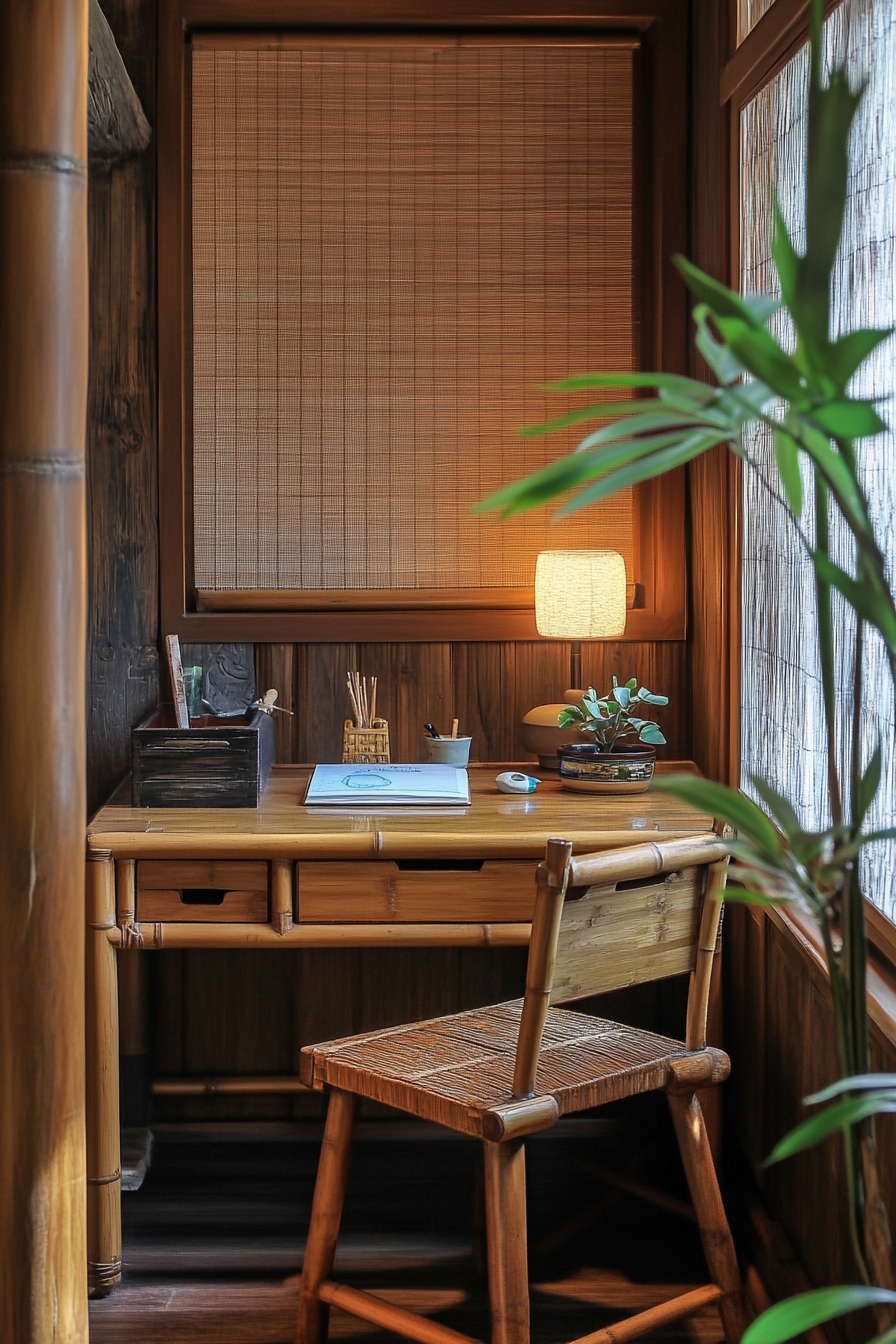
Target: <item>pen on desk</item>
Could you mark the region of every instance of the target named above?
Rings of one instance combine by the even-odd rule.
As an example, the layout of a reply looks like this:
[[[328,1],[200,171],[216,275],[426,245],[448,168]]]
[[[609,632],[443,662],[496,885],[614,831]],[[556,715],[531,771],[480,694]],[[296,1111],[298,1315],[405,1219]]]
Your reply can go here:
[[[440,735],[432,723],[425,723],[424,728],[433,739],[438,739]]]

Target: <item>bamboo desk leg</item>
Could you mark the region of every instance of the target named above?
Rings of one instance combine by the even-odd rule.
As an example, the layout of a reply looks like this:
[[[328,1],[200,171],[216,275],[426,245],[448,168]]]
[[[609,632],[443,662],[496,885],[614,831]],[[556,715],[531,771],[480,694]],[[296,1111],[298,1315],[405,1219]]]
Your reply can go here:
[[[111,853],[95,850],[88,855],[87,876],[86,1005],[87,1039],[86,1043],[87,1157],[88,1189],[88,1289],[91,1297],[103,1297],[111,1291],[121,1279],[121,1261],[119,1091],[119,1043],[116,953],[106,933],[115,926],[115,871]]]

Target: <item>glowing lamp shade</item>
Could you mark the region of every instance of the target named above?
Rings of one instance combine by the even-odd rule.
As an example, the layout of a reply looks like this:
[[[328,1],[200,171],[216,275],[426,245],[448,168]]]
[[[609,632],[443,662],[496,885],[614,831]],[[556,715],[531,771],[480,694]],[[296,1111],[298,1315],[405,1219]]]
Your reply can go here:
[[[575,641],[623,637],[626,621],[626,575],[623,557],[614,551],[602,550],[584,551],[549,551],[538,554],[535,578],[535,610],[537,631],[542,636]]]

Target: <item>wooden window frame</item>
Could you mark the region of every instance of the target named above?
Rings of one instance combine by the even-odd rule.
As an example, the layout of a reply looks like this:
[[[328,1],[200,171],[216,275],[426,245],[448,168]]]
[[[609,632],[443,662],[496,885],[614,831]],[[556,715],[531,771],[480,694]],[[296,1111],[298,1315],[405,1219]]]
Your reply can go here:
[[[643,96],[635,126],[644,150],[635,221],[636,247],[640,258],[641,366],[685,373],[687,365],[688,304],[686,291],[671,262],[673,254],[687,250],[687,65],[688,9],[686,0],[604,0],[600,2],[547,0],[460,0],[442,19],[422,0],[177,0],[159,0],[158,114],[159,476],[162,629],[189,641],[330,642],[350,637],[360,641],[507,640],[536,638],[533,589],[477,590],[415,596],[413,589],[382,593],[309,594],[299,607],[295,594],[231,594],[198,607],[192,574],[191,409],[186,395],[191,261],[185,211],[188,198],[189,45],[193,33],[237,30],[400,31],[481,29],[501,34],[509,29],[529,35],[608,32],[637,33],[636,78]],[[638,606],[628,612],[625,639],[678,640],[686,635],[685,487],[683,470],[638,488],[641,573]],[[246,609],[208,609],[221,603]]]

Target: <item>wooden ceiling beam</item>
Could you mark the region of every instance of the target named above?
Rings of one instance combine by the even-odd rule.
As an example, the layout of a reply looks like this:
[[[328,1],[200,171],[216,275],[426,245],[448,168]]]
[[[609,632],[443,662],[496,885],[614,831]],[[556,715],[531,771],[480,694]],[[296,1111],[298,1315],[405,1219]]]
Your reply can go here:
[[[151,130],[128,74],[110,27],[97,0],[89,0],[88,144],[90,155],[105,160],[114,161],[145,150],[150,142]]]

